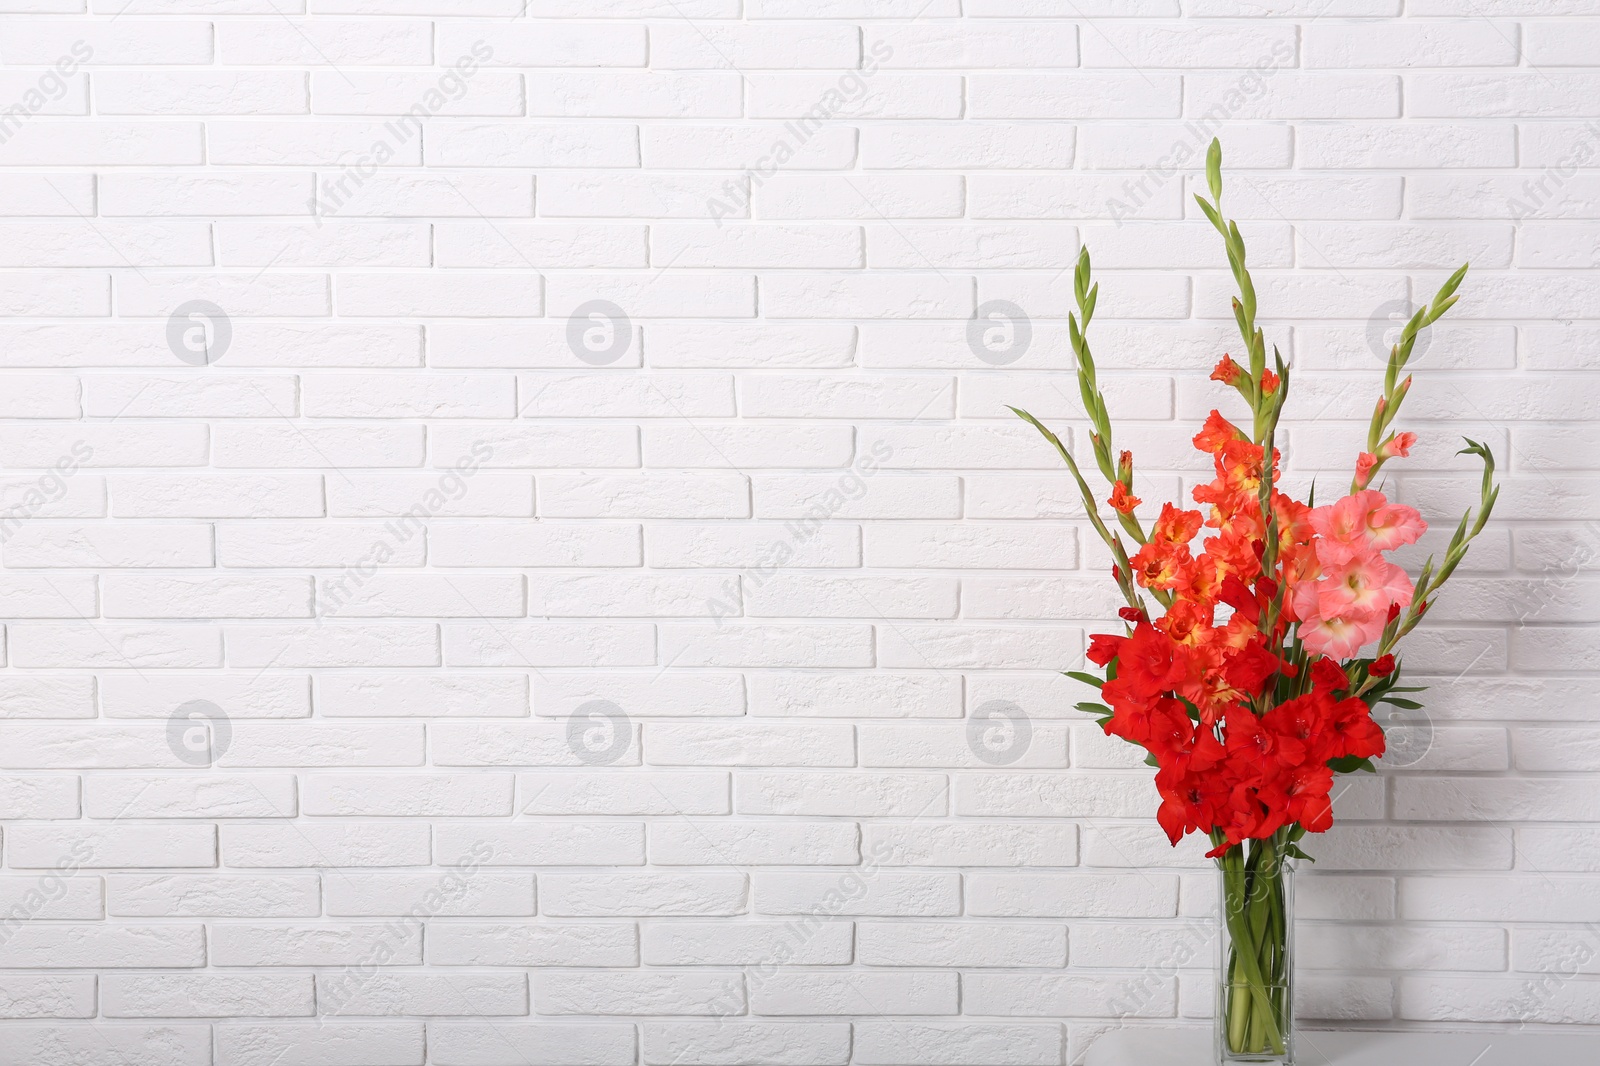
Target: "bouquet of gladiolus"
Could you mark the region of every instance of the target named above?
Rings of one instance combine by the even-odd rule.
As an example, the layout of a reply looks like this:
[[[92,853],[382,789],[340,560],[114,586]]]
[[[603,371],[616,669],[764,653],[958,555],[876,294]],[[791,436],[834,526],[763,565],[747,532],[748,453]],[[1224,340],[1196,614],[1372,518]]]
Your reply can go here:
[[[1097,687],[1104,702],[1078,705],[1097,715],[1104,731],[1145,749],[1161,799],[1156,819],[1174,844],[1192,830],[1208,833],[1222,874],[1226,931],[1231,942],[1218,1025],[1233,1055],[1283,1055],[1288,1006],[1287,926],[1281,882],[1285,859],[1306,858],[1296,842],[1333,824],[1330,793],[1335,773],[1369,770],[1385,749],[1384,732],[1371,713],[1380,702],[1416,709],[1399,686],[1398,644],[1416,626],[1489,517],[1497,493],[1490,450],[1468,439],[1465,450],[1484,461],[1481,505],[1463,516],[1439,565],[1431,557],[1415,582],[1386,554],[1418,540],[1427,526],[1415,509],[1389,501],[1372,482],[1388,461],[1408,455],[1416,434],[1391,430],[1413,380],[1404,372],[1418,334],[1454,305],[1465,265],[1408,321],[1390,353],[1386,377],[1347,496],[1321,505],[1296,500],[1277,489],[1280,457],[1273,441],[1290,387],[1291,371],[1274,347],[1270,368],[1241,233],[1221,212],[1220,144],[1213,141],[1206,164],[1211,199],[1195,198],[1221,236],[1239,292],[1232,305],[1246,358],[1221,357],[1210,377],[1240,394],[1246,414],[1236,422],[1213,410],[1192,443],[1213,459],[1215,479],[1193,490],[1194,510],[1165,503],[1149,528],[1139,519],[1132,456],[1113,449],[1111,427],[1086,336],[1097,303],[1087,250],[1079,258],[1075,279],[1077,313],[1068,320],[1094,457],[1108,484],[1114,528],[1107,524],[1070,451],[1032,415],[1013,407],[1058,449],[1078,483],[1091,524],[1111,549],[1126,632],[1094,635],[1086,656],[1104,675],[1074,670],[1068,675]]]

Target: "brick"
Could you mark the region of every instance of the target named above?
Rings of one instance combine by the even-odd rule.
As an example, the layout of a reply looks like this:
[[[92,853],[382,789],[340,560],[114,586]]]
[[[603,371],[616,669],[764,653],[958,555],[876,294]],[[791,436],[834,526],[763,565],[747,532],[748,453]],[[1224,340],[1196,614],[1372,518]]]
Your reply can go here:
[[[1066,929],[1062,927],[993,923],[978,924],[905,922],[901,923],[861,922],[858,931],[860,960],[869,965],[991,967],[1058,967],[1064,964],[1066,953]]]
[[[116,875],[107,878],[107,913],[117,916],[142,917],[316,917],[320,912],[320,880],[315,876],[294,875],[276,876],[162,874]]]
[[[646,1062],[671,1062],[706,1064],[734,1061],[749,1056],[759,1056],[769,1062],[804,1064],[831,1064],[847,1062],[850,1053],[851,1035],[848,1027],[840,1024],[745,1022],[720,1019],[714,1022],[646,1022],[643,1027],[642,1046]]]

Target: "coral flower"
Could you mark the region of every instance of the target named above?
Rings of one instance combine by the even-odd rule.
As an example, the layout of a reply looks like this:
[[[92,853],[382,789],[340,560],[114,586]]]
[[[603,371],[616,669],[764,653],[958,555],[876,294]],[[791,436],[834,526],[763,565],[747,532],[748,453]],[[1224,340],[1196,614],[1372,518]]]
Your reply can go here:
[[[1170,590],[1187,583],[1186,571],[1191,561],[1187,546],[1173,546],[1170,542],[1153,540],[1146,544],[1130,559],[1137,581],[1142,587],[1163,590]]]
[[[1226,352],[1215,366],[1210,376],[1211,380],[1218,381],[1226,385],[1232,386],[1236,384],[1243,372],[1242,368],[1235,363]]]
[[[1402,432],[1393,436],[1380,447],[1379,455],[1385,459],[1400,457],[1408,457],[1411,449],[1417,441],[1417,435],[1413,432]]]
[[[1368,452],[1361,452],[1357,458],[1355,479],[1355,484],[1358,488],[1365,489],[1371,481],[1372,473],[1378,463],[1378,456]]]
[[[1182,645],[1191,646],[1203,643],[1210,638],[1211,630],[1212,611],[1186,599],[1181,599],[1173,604],[1159,624],[1171,639]]]
[[[1202,525],[1202,515],[1197,511],[1176,509],[1171,503],[1164,503],[1161,512],[1154,525],[1152,533],[1152,541],[1161,541],[1176,545],[1185,545],[1195,537]]]
[[[1215,455],[1221,451],[1223,444],[1230,440],[1242,441],[1247,439],[1242,431],[1224,418],[1218,410],[1212,410],[1206,420],[1200,433],[1193,438],[1193,443],[1197,450]]]
[[[1119,479],[1113,486],[1113,492],[1107,503],[1116,511],[1123,514],[1131,514],[1143,501],[1131,495],[1125,482]]]
[[[1262,474],[1262,447],[1243,441],[1229,441],[1224,444],[1218,462],[1219,474],[1227,488],[1232,491],[1252,495],[1258,492]]]

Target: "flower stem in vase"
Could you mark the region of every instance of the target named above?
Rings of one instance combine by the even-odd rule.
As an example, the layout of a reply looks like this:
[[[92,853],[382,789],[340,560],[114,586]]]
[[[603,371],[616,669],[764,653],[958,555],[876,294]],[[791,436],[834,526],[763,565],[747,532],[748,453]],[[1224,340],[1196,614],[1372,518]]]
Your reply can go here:
[[[1271,836],[1230,847],[1217,858],[1220,874],[1219,983],[1218,1008],[1219,1062],[1290,1062],[1292,1053],[1291,890],[1292,869],[1283,849],[1291,843],[1288,831],[1281,830]]]

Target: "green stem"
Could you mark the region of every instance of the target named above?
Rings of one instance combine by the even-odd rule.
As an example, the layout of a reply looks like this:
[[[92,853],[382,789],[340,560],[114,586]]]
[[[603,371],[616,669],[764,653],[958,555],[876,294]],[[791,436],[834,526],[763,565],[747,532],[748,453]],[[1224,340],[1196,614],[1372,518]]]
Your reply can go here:
[[[1282,1052],[1285,1044],[1282,1029],[1287,961],[1283,943],[1285,924],[1280,844],[1287,842],[1288,833],[1252,844],[1247,855],[1243,846],[1231,847],[1218,861],[1223,873],[1224,893],[1223,907],[1230,944],[1223,976],[1226,986],[1225,1024],[1229,1048],[1236,1052]]]

